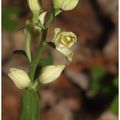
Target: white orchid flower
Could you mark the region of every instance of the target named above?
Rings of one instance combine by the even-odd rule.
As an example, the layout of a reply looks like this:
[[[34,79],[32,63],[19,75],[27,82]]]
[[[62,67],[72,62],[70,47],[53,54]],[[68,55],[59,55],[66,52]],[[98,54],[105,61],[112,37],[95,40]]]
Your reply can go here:
[[[73,45],[77,42],[77,38],[75,34],[71,32],[61,32],[60,28],[56,28],[55,31],[54,37],[52,42],[55,44],[57,50],[63,54],[69,61],[72,61],[72,58],[73,54],[71,49]]]

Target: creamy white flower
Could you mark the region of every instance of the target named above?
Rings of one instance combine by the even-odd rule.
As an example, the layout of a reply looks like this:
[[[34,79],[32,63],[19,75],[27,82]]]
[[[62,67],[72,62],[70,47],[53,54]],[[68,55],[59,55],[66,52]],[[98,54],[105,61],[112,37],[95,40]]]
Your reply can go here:
[[[77,5],[79,1],[80,0],[53,0],[53,4],[55,9],[58,10],[60,9],[65,10],[65,11],[74,9]]]
[[[64,48],[68,47],[66,48],[71,48],[74,44],[75,42],[76,44],[77,39],[76,35],[74,33],[70,32],[62,32],[61,33],[60,28],[56,28],[55,31],[55,32],[54,36],[53,41],[56,46],[57,47]]]
[[[33,13],[34,14],[39,14],[40,10],[41,12],[41,7],[38,1],[39,0],[28,0],[28,3],[29,7]]]
[[[10,73],[9,71],[8,75],[14,83],[15,84],[17,88],[22,89],[23,89],[29,86],[30,85],[31,81],[27,73],[22,70],[14,68],[10,68]]]
[[[61,33],[60,28],[56,28],[55,31],[53,41],[52,41],[55,45],[57,50],[60,52],[70,61],[72,60],[73,52],[72,54],[71,47],[76,43],[77,39],[77,38],[75,34],[71,32],[62,32]]]
[[[45,84],[52,82],[58,78],[65,67],[65,65],[49,65],[45,67],[42,69],[42,70],[41,74],[39,78],[40,83]]]

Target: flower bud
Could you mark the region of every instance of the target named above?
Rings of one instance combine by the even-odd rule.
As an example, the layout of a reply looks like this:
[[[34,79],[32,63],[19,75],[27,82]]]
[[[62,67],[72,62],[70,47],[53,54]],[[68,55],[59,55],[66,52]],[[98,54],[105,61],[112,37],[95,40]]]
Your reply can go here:
[[[57,50],[60,52],[70,61],[72,60],[72,56],[73,54],[70,48],[76,43],[77,39],[76,35],[74,33],[70,32],[62,32],[61,33],[60,28],[56,28],[55,31],[54,37],[52,42],[55,44]]]
[[[49,65],[45,67],[42,69],[42,70],[41,74],[39,78],[40,83],[47,84],[45,83],[49,83],[57,79],[58,78],[65,67],[65,65]]]
[[[28,3],[29,7],[33,13],[34,14],[39,14],[40,10],[41,10],[41,6],[39,4],[38,0],[28,0]]]
[[[17,88],[22,89],[23,89],[29,86],[31,82],[29,77],[26,72],[25,72],[22,70],[14,68],[10,68],[10,71],[8,75],[14,83],[15,84]]]
[[[74,9],[77,5],[79,1],[80,0],[53,0],[53,4],[55,9],[58,10],[60,9],[65,10],[65,11]]]
[[[45,11],[43,12],[41,12],[39,16],[37,18],[33,18],[33,22],[37,25],[34,26],[35,29],[41,31],[41,28],[45,27],[44,26],[45,16],[47,12]]]

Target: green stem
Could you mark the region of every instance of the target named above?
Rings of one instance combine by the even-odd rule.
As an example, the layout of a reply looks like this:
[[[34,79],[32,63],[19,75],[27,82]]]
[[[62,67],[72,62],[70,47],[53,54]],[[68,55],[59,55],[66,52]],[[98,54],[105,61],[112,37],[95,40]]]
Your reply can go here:
[[[23,120],[23,117],[24,117],[24,107],[22,102],[22,107],[18,117],[18,120]],[[23,102],[23,101],[22,101]]]
[[[118,96],[117,94],[114,98],[112,104],[111,102],[111,106],[110,106],[113,113],[113,114],[117,115],[118,113]]]
[[[24,113],[23,108],[22,108],[19,115],[18,120],[23,120],[23,119],[24,115],[23,117]]]
[[[48,29],[44,29],[46,30],[43,30],[41,42],[39,48],[38,48],[35,56],[34,56],[33,60],[30,65],[29,74],[29,76],[32,82],[34,79],[34,77],[37,65],[39,62],[41,55],[41,53],[43,49],[45,46],[44,41],[46,40],[47,32]]]
[[[48,19],[47,24],[46,22],[45,28],[48,28],[50,24],[54,21],[55,17],[55,10],[52,10],[52,12]]]
[[[48,27],[53,21],[55,17],[54,12],[54,10],[51,15],[49,17],[47,22],[45,26],[45,30],[44,28],[42,35],[42,39],[39,47],[37,50],[35,57],[34,56],[32,63],[31,61],[29,72],[29,76],[32,82],[34,79],[34,77],[37,65],[38,65],[41,55],[41,53],[43,49],[45,46],[44,42],[45,42],[47,34],[48,28]]]

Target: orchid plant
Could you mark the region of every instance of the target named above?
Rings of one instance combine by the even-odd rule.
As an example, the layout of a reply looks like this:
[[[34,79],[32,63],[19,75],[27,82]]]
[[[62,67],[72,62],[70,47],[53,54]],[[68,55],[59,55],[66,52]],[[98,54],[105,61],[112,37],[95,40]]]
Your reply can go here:
[[[40,118],[40,102],[39,97],[37,91],[38,93],[41,84],[46,84],[52,82],[58,78],[64,69],[66,65],[57,64],[59,65],[48,65],[42,68],[38,77],[36,79],[35,77],[36,69],[42,55],[42,51],[49,45],[58,51],[65,56],[65,57],[68,62],[72,61],[72,59],[73,53],[71,49],[74,44],[76,43],[77,39],[76,35],[72,32],[67,31],[63,31],[59,28],[55,28],[54,31],[54,35],[52,41],[49,43],[46,42],[46,38],[48,29],[50,24],[54,21],[58,14],[59,14],[63,11],[66,11],[74,9],[77,5],[79,1],[80,0],[52,0],[53,9],[50,15],[47,20],[45,20],[46,14],[47,16],[47,11],[44,11],[42,5],[42,0],[40,2],[37,0],[28,0],[28,5],[32,14],[32,18],[30,20],[26,20],[26,24],[24,29],[25,37],[24,51],[28,59],[30,64],[29,68],[29,72],[27,74],[25,71],[15,68],[10,68],[8,75],[16,86],[18,88],[22,90],[23,90],[23,102],[21,111],[18,120],[24,120],[22,119],[29,120],[39,120]],[[37,49],[36,48],[35,56],[31,56],[31,47],[30,49],[31,43],[31,39],[32,39],[31,35],[30,28],[34,29],[35,32],[40,32],[41,36],[42,35],[40,44],[39,45]]]

